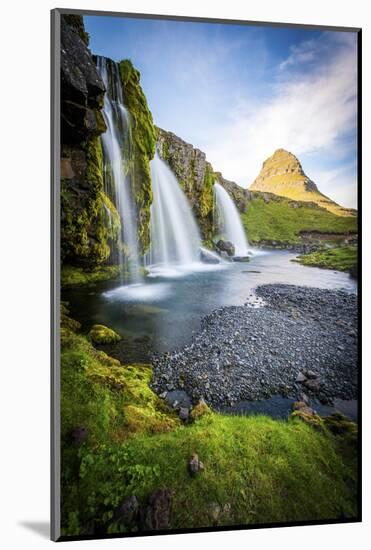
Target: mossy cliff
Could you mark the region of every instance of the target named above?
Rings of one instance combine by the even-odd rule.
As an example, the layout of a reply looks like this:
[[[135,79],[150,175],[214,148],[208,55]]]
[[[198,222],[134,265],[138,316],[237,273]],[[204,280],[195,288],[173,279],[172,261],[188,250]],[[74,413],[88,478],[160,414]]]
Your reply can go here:
[[[61,31],[61,243],[62,263],[69,268],[94,272],[103,266],[116,263],[120,245],[121,224],[119,215],[113,201],[114,195],[103,183],[103,156],[100,136],[106,129],[102,111],[105,88],[88,47],[88,38],[81,16],[62,16]],[[154,155],[157,135],[145,96],[140,85],[140,75],[129,60],[122,60],[119,65],[124,101],[130,116],[130,134],[124,155],[128,160],[127,168],[137,208],[139,249],[143,253],[148,250],[150,242],[149,228],[152,197],[150,170],[150,161]]]
[[[81,16],[61,16],[61,202],[61,251],[62,263],[81,267],[91,270],[108,261],[119,239],[120,229],[120,220],[117,210],[103,190],[103,165],[100,135],[107,129],[101,111],[105,89],[87,46],[88,38],[84,30],[83,22]]]
[[[183,140],[171,132],[158,128],[158,147],[160,156],[167,162],[173,171],[188,198],[197,220],[204,240],[211,240],[213,231],[213,185],[217,178],[210,163],[206,161],[206,154]]]
[[[131,125],[130,156],[130,165],[129,170],[134,199],[136,203],[138,220],[138,238],[142,254],[148,250],[150,243],[150,235],[149,231],[150,221],[150,206],[152,202],[152,192],[150,170],[150,160],[154,157],[157,135],[152,116],[148,106],[146,98],[140,84],[140,73],[133,65],[130,60],[123,60],[118,62],[123,90],[123,100],[130,113]]]

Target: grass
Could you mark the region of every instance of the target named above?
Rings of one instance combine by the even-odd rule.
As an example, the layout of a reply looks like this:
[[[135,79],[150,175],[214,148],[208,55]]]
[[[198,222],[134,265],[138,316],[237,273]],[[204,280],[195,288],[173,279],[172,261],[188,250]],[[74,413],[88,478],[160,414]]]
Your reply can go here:
[[[285,422],[262,416],[244,417],[222,415],[212,412],[205,406],[199,407],[190,424],[184,425],[149,388],[152,372],[148,365],[124,365],[95,349],[87,339],[74,332],[79,329],[68,317],[68,309],[64,307],[62,327],[61,379],[62,453],[62,523],[64,535],[82,535],[90,530],[101,533],[125,531],[125,527],[117,523],[116,510],[125,497],[135,494],[142,506],[150,492],[161,487],[169,489],[172,495],[171,529],[220,525],[248,524],[352,517],[356,516],[356,448],[353,437],[335,436],[324,425],[315,429],[298,418]],[[187,463],[192,453],[197,453],[206,468],[193,478],[188,472]],[[85,430],[86,438],[78,446],[71,436],[77,427]]]
[[[313,231],[321,233],[342,234],[357,233],[357,218],[353,216],[337,216],[324,209],[300,202],[294,202],[288,199],[270,196],[267,203],[263,197],[256,196],[247,203],[247,212],[240,215],[250,243],[252,244],[266,244],[275,243],[283,245],[301,243],[300,233]]]
[[[301,521],[338,518],[342,515],[353,518],[356,514],[354,489],[355,479],[355,462],[343,458],[333,435],[316,431],[298,419],[288,422],[274,420],[263,416],[249,417],[225,416],[214,413],[203,417],[189,427],[180,427],[168,433],[154,436],[140,435],[120,445],[104,446],[92,451],[85,448],[81,454],[78,490],[78,511],[84,523],[95,520],[98,527],[114,532],[119,527],[109,523],[117,507],[125,497],[135,494],[142,504],[150,492],[160,487],[169,489],[172,494],[172,511],[171,528],[191,528],[224,525]],[[194,478],[190,477],[187,467],[187,462],[192,453],[197,453],[204,465],[204,470]],[[92,512],[86,511],[85,502],[92,503]],[[100,518],[96,518],[95,513],[99,507],[103,512]],[[220,515],[215,519],[215,507],[220,508]]]
[[[295,261],[307,266],[311,266],[342,271],[351,271],[357,263],[357,246],[344,246],[335,248],[313,252],[299,256]]]

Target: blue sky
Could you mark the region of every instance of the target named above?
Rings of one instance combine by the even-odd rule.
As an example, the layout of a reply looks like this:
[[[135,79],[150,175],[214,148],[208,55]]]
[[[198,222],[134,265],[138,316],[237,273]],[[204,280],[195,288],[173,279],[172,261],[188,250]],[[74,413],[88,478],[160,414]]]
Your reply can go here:
[[[157,125],[174,133],[205,152],[214,169],[247,188],[259,173],[262,162],[281,146],[298,156],[307,175],[316,182],[320,190],[344,206],[356,207],[357,164],[356,137],[356,33],[285,28],[137,19],[90,16],[84,18],[92,52],[118,61],[129,57],[141,73],[141,83]]]

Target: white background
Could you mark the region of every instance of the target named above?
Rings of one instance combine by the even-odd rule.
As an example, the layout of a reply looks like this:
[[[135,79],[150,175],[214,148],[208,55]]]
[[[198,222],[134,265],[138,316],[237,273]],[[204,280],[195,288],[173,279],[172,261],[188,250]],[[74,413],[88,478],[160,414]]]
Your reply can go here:
[[[0,545],[6,549],[37,549],[55,544],[48,540],[49,496],[49,187],[49,55],[50,49],[49,10],[58,7],[202,16],[268,21],[363,27],[364,77],[364,131],[364,187],[363,191],[365,256],[364,272],[369,262],[370,214],[370,91],[371,45],[367,1],[357,0],[336,1],[314,0],[302,2],[295,0],[215,1],[210,0],[164,1],[74,0],[55,2],[47,0],[3,0],[1,8],[1,79],[0,126],[1,146],[0,185],[1,286],[0,317],[1,329],[0,366],[1,445],[0,458]],[[364,438],[364,465],[364,518],[364,524],[291,528],[218,533],[103,541],[72,542],[67,547],[98,548],[124,546],[132,550],[140,548],[163,549],[214,546],[287,549],[294,547],[304,550],[314,547],[344,549],[365,547],[366,535],[371,539],[370,525],[370,467],[369,380],[369,315],[366,310],[369,303],[369,280],[364,277],[364,305],[365,349],[363,369],[364,377],[363,385],[366,432]]]

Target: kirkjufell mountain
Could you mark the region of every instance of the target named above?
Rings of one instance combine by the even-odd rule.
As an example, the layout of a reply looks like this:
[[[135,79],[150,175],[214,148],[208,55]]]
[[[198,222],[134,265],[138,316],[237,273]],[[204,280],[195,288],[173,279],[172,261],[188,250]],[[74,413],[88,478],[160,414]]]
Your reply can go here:
[[[304,172],[300,162],[295,155],[281,148],[276,150],[273,155],[264,161],[260,173],[250,187],[250,190],[255,191],[268,192],[295,200],[314,202],[318,205],[339,216],[351,216],[355,214],[354,210],[342,207],[320,192],[317,186]]]

